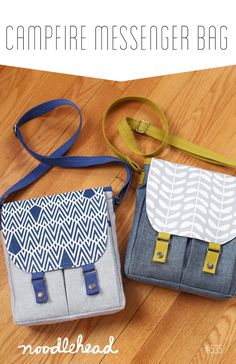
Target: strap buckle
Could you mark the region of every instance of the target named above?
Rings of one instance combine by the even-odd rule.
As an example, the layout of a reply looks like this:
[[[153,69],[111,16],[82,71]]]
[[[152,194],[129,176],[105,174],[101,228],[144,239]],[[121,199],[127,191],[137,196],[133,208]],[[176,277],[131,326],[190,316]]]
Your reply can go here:
[[[150,124],[150,122],[146,120],[140,120],[135,130],[137,132],[141,134],[145,134],[147,131]]]

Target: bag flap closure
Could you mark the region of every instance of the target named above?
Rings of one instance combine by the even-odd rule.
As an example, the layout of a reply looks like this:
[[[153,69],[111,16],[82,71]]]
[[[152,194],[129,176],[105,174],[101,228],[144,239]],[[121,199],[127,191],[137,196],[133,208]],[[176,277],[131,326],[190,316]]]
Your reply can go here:
[[[173,235],[184,236],[199,239],[208,242],[212,242],[224,244],[233,239],[236,235],[236,178],[232,176],[214,172],[180,164],[173,163],[161,160],[156,158],[152,158],[148,177],[147,186],[146,205],[148,218],[153,228],[159,232],[165,232]]]
[[[54,195],[20,201],[16,201],[4,204],[2,210],[2,231],[7,250],[14,264],[23,270],[30,273],[39,272],[43,272],[71,267],[79,267],[90,263],[94,263],[105,253],[108,236],[108,216],[106,196],[105,191],[112,189],[110,188],[96,188]]]

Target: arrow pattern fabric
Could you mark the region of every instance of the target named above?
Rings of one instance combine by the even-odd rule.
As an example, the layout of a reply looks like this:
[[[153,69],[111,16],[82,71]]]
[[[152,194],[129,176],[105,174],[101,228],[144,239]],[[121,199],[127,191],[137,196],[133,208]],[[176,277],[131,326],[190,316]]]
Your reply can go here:
[[[72,192],[19,201],[10,202],[3,205],[2,214],[2,231],[7,250],[11,258],[16,266],[29,273],[55,270],[67,267],[79,267],[90,263],[94,263],[105,253],[108,236],[108,217],[106,196],[104,188],[96,188],[92,189]]]

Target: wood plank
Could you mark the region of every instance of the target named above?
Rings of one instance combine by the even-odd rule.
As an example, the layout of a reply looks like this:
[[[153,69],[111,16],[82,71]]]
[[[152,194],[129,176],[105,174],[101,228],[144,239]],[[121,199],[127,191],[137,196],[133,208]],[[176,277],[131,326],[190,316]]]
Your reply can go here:
[[[124,277],[124,285],[127,302],[125,310],[115,315],[94,318],[38,327],[17,327],[13,324],[10,307],[10,295],[2,248],[0,252],[1,276],[0,292],[1,314],[0,354],[5,363],[95,363],[193,363],[233,363],[236,357],[235,340],[236,300],[219,302],[132,281]],[[169,119],[171,132],[175,133],[220,153],[235,158],[236,152],[236,114],[235,110],[236,98],[236,66],[123,82],[109,81],[0,66],[0,109],[1,115],[0,134],[1,152],[0,159],[1,193],[38,164],[21,147],[12,132],[12,126],[25,111],[39,103],[55,98],[69,98],[80,106],[83,113],[83,127],[80,139],[68,154],[87,155],[112,154],[103,140],[101,129],[101,118],[106,107],[116,98],[129,95],[147,96],[159,104]],[[112,166],[105,168],[92,168],[88,170],[64,170],[55,168],[28,189],[15,195],[15,198],[27,198],[94,186],[111,185],[116,193],[122,185],[125,175],[121,167]],[[40,153],[49,154],[71,135],[79,123],[75,111],[63,108],[37,120],[22,129],[31,146]],[[115,338],[114,348],[119,350],[119,354],[111,355],[60,354],[55,355],[23,356],[16,346],[26,343],[34,346],[55,344],[58,337],[67,337],[74,343],[79,334],[83,335],[86,343],[105,345],[111,335]],[[130,151],[117,134],[116,125],[124,115],[140,118],[146,118],[159,125],[156,115],[145,107],[136,103],[130,103],[113,112],[109,117],[109,136],[115,145],[131,156]],[[135,177],[127,199],[117,210],[117,231],[122,264],[123,264],[135,206],[135,189],[139,180]],[[160,156],[165,159],[198,166],[235,175],[234,170],[209,165],[168,147]],[[149,151],[158,144],[149,138],[138,138],[143,151]],[[211,354],[206,352],[206,346],[222,344],[222,354]],[[142,165],[143,158],[132,157]]]

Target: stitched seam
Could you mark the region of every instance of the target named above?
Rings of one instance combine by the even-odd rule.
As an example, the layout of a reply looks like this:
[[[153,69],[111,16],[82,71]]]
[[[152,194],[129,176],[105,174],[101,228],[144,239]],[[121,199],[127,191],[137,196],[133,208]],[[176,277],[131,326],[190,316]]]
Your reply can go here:
[[[129,251],[130,249],[129,256],[127,267],[128,273],[129,271],[129,269],[132,262],[132,258],[136,243],[137,245],[137,238],[139,229],[139,225],[143,211],[145,212],[144,210],[145,206],[146,194],[144,194],[143,200],[141,204],[141,206],[139,210],[139,214],[138,218],[137,227],[135,230],[135,236],[134,236],[132,245],[130,247],[130,240],[128,244],[128,249]],[[135,208],[135,213],[134,218],[135,219],[137,212]],[[143,232],[144,227],[143,225],[141,233],[142,232]],[[133,232],[131,230],[131,237]],[[127,250],[126,255],[127,257],[127,252],[128,252]],[[134,220],[133,221],[134,224]]]
[[[125,301],[124,294],[122,294],[123,290],[122,279],[120,269],[119,267],[120,265],[117,260],[119,255],[118,246],[116,242],[114,242],[113,235],[113,230],[116,235],[115,213],[111,220],[111,216],[109,206],[107,206],[107,208],[108,216],[111,222],[111,226],[108,226],[108,230],[110,234],[111,248],[112,253],[113,257],[114,265],[116,273],[117,283],[119,287],[118,288],[119,301],[120,305],[125,304]],[[109,234],[108,237],[109,239]],[[116,249],[116,253],[115,251]]]
[[[67,307],[68,317],[70,314],[69,306],[68,297],[66,284],[65,273],[64,269],[61,269],[63,283],[64,285],[65,298]],[[49,295],[49,299],[50,297],[50,292],[48,293]]]
[[[7,261],[7,266],[8,280],[10,283],[10,295],[11,305],[14,321],[15,319],[15,293],[12,278],[11,261],[11,260],[7,251],[5,243],[5,240],[1,231],[0,233],[2,240],[4,246],[3,247],[5,257]]]
[[[152,284],[155,282],[160,282],[165,284],[172,283],[172,284],[175,283],[178,285],[178,282],[163,280],[150,277],[135,275],[137,274],[131,273],[133,274],[129,274],[131,279],[133,277],[137,277],[141,280],[145,280],[147,281],[148,279],[151,280]],[[186,284],[182,284],[182,286],[191,288],[195,288],[205,292],[214,293],[221,296],[232,297],[232,295],[228,295],[228,294],[215,291],[209,289],[209,290],[202,288],[201,288],[197,286],[191,286]],[[171,289],[173,288],[165,287]],[[158,284],[156,283],[155,283],[156,285]]]
[[[114,313],[118,311],[123,309],[123,306],[116,306],[116,307],[103,310],[94,311],[90,311],[79,314],[70,315],[66,316],[58,316],[50,318],[45,319],[41,319],[32,321],[19,321],[19,325],[22,324],[39,323],[39,322],[43,324],[49,321],[53,321],[57,322],[65,320],[68,321],[68,319],[75,317],[79,318],[86,318],[87,315],[91,317],[94,316],[99,315],[103,313],[113,312],[114,310]]]

